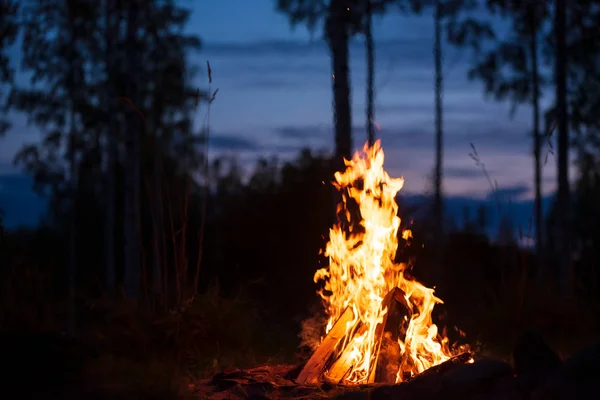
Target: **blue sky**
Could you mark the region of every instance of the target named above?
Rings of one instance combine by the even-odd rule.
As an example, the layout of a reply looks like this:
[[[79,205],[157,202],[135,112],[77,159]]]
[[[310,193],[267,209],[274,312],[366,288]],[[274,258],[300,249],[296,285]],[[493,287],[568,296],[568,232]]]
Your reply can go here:
[[[276,154],[285,159],[292,157],[303,147],[331,150],[333,143],[329,54],[318,30],[311,35],[302,25],[291,29],[286,17],[273,11],[274,0],[182,0],[193,10],[188,29],[203,39],[203,50],[191,60],[201,66],[210,61],[213,74],[213,88],[219,88],[218,97],[211,108],[212,154],[233,153],[246,163],[253,163],[259,156]],[[433,77],[433,17],[426,13],[421,16],[405,16],[393,14],[375,20],[374,33],[376,44],[376,121],[382,127],[379,133],[386,155],[386,166],[392,176],[405,176],[405,191],[414,194],[426,193],[434,160]],[[500,187],[513,192],[515,200],[530,200],[533,179],[529,108],[523,105],[510,120],[508,104],[486,100],[480,83],[467,81],[468,52],[445,48],[444,61],[445,86],[444,101],[445,150],[444,169],[445,173],[444,188],[447,195],[480,199],[489,198],[490,187],[483,174],[468,155],[474,143],[490,174]],[[25,143],[39,139],[39,132],[26,125],[23,116],[13,115],[14,128],[0,143],[0,201],[16,194],[7,177],[17,172],[11,164],[14,153]],[[366,138],[364,126],[365,64],[363,44],[358,37],[351,45],[352,101],[355,147],[361,146]],[[544,194],[554,191],[555,161],[551,156],[544,170]],[[207,87],[206,75],[200,74],[197,85]],[[197,120],[202,120],[207,109],[200,109]],[[20,186],[20,197],[32,195]],[[496,27],[506,28],[501,21]]]

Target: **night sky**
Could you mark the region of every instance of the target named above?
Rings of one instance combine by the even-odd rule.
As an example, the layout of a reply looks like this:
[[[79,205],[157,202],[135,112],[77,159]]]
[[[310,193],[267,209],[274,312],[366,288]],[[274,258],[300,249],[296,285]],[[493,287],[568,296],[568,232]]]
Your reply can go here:
[[[203,68],[196,79],[199,87],[207,88],[205,64],[209,59],[213,73],[213,89],[218,88],[219,93],[211,109],[211,154],[233,153],[246,163],[252,163],[260,156],[276,155],[284,159],[293,158],[302,147],[331,150],[333,145],[330,59],[319,29],[312,35],[302,26],[291,29],[285,16],[273,11],[274,0],[231,0],[189,1],[184,2],[194,10],[187,30],[199,35],[203,41],[202,52],[191,56],[192,61]],[[376,120],[381,128],[379,133],[386,156],[386,166],[390,175],[406,177],[404,192],[415,194],[427,193],[434,161],[433,32],[433,17],[426,13],[421,16],[404,16],[393,14],[374,20],[374,34],[376,42]],[[490,198],[490,187],[484,175],[469,156],[471,141],[475,145],[491,176],[505,193],[511,193],[512,200],[528,202],[532,198],[533,165],[530,134],[531,118],[529,107],[521,106],[513,118],[509,117],[509,104],[486,100],[481,82],[468,82],[466,73],[470,59],[469,52],[445,47],[444,127],[445,131],[444,189],[447,196],[485,200]],[[4,207],[11,224],[30,221],[34,211],[21,212],[23,204],[37,201],[25,180],[11,164],[15,152],[23,143],[36,140],[40,137],[35,128],[27,127],[23,116],[13,115],[14,127],[0,143],[0,207]],[[357,37],[351,45],[352,98],[355,147],[361,147],[366,139],[364,126],[365,60],[362,39]],[[550,157],[544,171],[544,194],[553,192],[556,168],[554,158]],[[197,122],[204,120],[206,108],[199,108]],[[506,24],[500,20],[495,26],[505,30]],[[552,96],[544,96],[544,105]]]

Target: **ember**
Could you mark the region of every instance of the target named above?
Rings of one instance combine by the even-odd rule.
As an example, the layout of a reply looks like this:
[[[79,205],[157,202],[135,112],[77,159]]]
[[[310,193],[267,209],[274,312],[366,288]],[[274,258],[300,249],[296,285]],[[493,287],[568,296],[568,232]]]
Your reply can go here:
[[[335,174],[335,187],[342,192],[342,201],[338,206],[338,213],[346,218],[347,225],[340,222],[330,229],[330,237],[324,253],[329,259],[329,266],[317,271],[314,277],[315,282],[324,281],[324,289],[320,292],[329,317],[326,328],[326,335],[296,380],[303,384],[313,384],[323,380],[338,384],[399,383],[452,358],[453,354],[448,344],[448,338],[438,332],[438,327],[431,321],[434,305],[443,302],[433,294],[435,290],[405,276],[406,264],[394,262],[398,245],[397,235],[401,224],[395,197],[404,185],[404,178],[390,178],[383,168],[384,154],[379,140],[371,147],[365,145],[362,151],[355,154],[352,160],[345,160],[346,170]],[[402,237],[408,240],[411,236],[410,230],[403,230]],[[358,206],[359,215],[351,210],[354,203]]]

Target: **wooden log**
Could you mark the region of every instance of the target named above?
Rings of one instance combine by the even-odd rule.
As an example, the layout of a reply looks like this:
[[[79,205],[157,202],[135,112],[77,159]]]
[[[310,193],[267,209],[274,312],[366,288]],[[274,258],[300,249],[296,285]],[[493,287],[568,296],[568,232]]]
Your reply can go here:
[[[387,308],[387,312],[384,316],[382,322],[377,326],[375,334],[375,348],[374,352],[375,356],[369,376],[368,383],[383,383],[392,384],[396,383],[396,378],[400,365],[401,356],[398,341],[399,339],[404,340],[409,321],[412,315],[412,311],[405,298],[405,294],[400,288],[396,287],[389,292],[384,298],[382,302],[382,309]]]
[[[330,364],[333,355],[335,354],[339,344],[345,337],[347,326],[354,318],[353,312],[350,308],[346,308],[323,340],[319,345],[310,358],[296,379],[297,383],[306,385],[317,384],[325,371]]]
[[[424,371],[420,374],[415,375],[411,380],[421,376],[433,373],[437,373],[443,375],[458,365],[465,364],[472,362],[472,356],[469,352],[465,352],[452,357],[444,362],[443,362]]]
[[[353,365],[353,361],[351,356],[353,348],[352,344],[352,340],[348,340],[348,344],[337,359],[333,363],[329,369],[325,372],[324,377],[327,382],[335,384],[340,384],[348,375]],[[357,330],[353,337],[361,336],[366,332],[368,325],[362,323]]]

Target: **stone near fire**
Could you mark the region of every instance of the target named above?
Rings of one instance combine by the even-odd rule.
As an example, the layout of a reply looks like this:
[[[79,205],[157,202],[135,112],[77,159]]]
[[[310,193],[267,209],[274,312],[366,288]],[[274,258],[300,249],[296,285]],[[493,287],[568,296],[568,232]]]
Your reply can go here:
[[[600,391],[600,383],[598,379],[600,375],[600,346],[596,345],[581,350],[565,360],[562,367],[552,378],[547,380],[534,390],[531,396],[532,399],[584,399],[597,398]]]
[[[486,394],[491,392],[493,385],[501,379],[508,377],[514,380],[512,367],[508,364],[501,361],[489,359],[482,359],[473,363],[458,365],[443,376],[444,388],[444,393],[452,397],[461,398],[466,398],[471,395],[478,394]]]
[[[565,360],[563,367],[563,372],[568,378],[578,382],[582,382],[591,381],[596,382],[600,376],[600,344],[596,344],[596,345],[583,349]]]
[[[375,400],[402,399],[436,399],[441,395],[443,387],[442,375],[436,371],[429,373],[425,373],[418,376],[411,381],[396,385],[385,385],[372,390],[370,399]]]
[[[499,379],[492,385],[488,393],[486,393],[484,397],[488,400],[521,400],[525,399],[525,395],[521,391],[519,387],[516,378],[511,375],[510,376],[506,376]]]
[[[523,389],[527,392],[531,391],[558,374],[562,365],[562,361],[558,355],[550,347],[544,340],[540,334],[534,331],[528,331],[519,338],[514,349],[513,354],[515,372]]]

